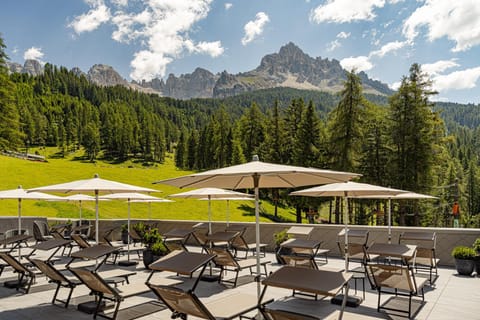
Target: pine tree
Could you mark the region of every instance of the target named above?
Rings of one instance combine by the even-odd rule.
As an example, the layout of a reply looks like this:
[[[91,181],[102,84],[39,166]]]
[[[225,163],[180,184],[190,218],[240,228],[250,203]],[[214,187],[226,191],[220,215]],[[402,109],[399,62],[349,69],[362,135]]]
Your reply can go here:
[[[304,102],[302,98],[297,100],[293,99],[288,107],[286,111],[285,119],[286,135],[286,139],[284,144],[285,148],[285,153],[284,160],[289,164],[294,164],[294,148],[299,127],[302,120],[302,116],[304,111]]]
[[[321,142],[320,137],[320,121],[317,115],[312,101],[310,101],[302,117],[302,119],[298,127],[293,153],[294,164],[297,165],[309,167],[315,167],[320,165],[320,146]]]

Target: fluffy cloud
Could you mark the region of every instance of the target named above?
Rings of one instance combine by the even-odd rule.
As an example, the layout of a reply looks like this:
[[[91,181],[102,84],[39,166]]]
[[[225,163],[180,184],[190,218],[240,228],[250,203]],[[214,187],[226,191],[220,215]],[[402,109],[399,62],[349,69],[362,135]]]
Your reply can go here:
[[[244,46],[255,39],[257,37],[262,34],[265,26],[268,21],[269,23],[269,19],[268,15],[263,12],[258,12],[256,15],[255,20],[252,20],[247,23],[244,27],[245,34],[241,41]]]
[[[351,33],[349,31],[348,33],[343,31],[339,33],[338,33],[336,37],[336,38],[341,39],[348,39],[346,38],[350,37]]]
[[[387,53],[398,50],[402,48],[406,45],[407,45],[407,42],[393,41],[395,42],[390,42],[382,46],[379,50],[373,51],[370,54],[370,56],[373,56],[384,57]]]
[[[346,70],[350,71],[354,68],[356,72],[365,71],[369,70],[373,68],[373,64],[369,61],[369,57],[365,56],[359,56],[357,57],[351,57],[343,59],[340,61],[340,65]]]
[[[475,67],[477,68],[472,68],[453,72],[449,74],[435,76],[433,79],[433,88],[441,92],[444,91],[452,90],[471,89],[476,87],[476,83],[480,77],[480,67]]]
[[[458,0],[454,1],[446,0],[427,0],[424,5],[416,9],[410,17],[405,22],[403,26],[403,33],[409,41],[413,41],[418,36],[420,27],[426,27],[428,39],[431,41],[445,37],[455,42],[456,44],[452,51],[457,52],[467,50],[472,47],[480,44],[480,19],[477,18],[480,16],[480,7],[477,0]]]
[[[385,0],[363,0],[359,1],[343,0],[328,0],[326,4],[315,7],[310,14],[310,21],[317,23],[325,22],[342,23],[363,20],[372,20],[376,16],[373,11],[375,7],[382,8],[385,4]]]
[[[229,10],[233,5],[232,3],[225,3],[224,8],[225,6],[225,10]]]
[[[110,9],[101,1],[87,1],[93,8],[86,13],[76,17],[68,26],[74,29],[76,34],[80,34],[84,32],[90,32],[98,28],[101,24],[109,21],[111,17]]]
[[[130,77],[135,80],[150,80],[156,77],[164,77],[167,65],[184,53],[190,53],[207,54],[213,57],[218,57],[225,51],[220,41],[208,42],[204,41],[194,42],[189,35],[195,24],[201,20],[207,17],[212,0],[152,0],[141,2],[134,6],[128,7],[128,0],[115,0],[110,2],[122,8],[110,16],[110,9],[105,6],[103,0],[86,0],[92,8],[89,12],[75,18],[71,25],[77,33],[93,30],[103,22],[110,21],[116,29],[112,32],[112,39],[118,42],[127,43],[135,42],[142,49],[135,53],[131,64],[132,70]]]
[[[337,48],[341,47],[342,44],[341,43],[339,39],[347,39],[352,34],[349,32],[345,32],[341,31],[343,32],[338,33],[335,40],[331,42],[327,45],[327,51],[332,51],[336,49]]]
[[[447,70],[451,68],[459,66],[459,65],[460,64],[456,63],[456,59],[452,59],[450,60],[441,60],[434,63],[428,64],[422,64],[421,66],[421,70],[431,76],[435,76],[442,73]]]
[[[30,48],[24,52],[24,59],[27,60],[31,59],[32,60],[36,60],[41,62],[43,57],[44,57],[44,53],[43,53],[41,48],[33,47]]]

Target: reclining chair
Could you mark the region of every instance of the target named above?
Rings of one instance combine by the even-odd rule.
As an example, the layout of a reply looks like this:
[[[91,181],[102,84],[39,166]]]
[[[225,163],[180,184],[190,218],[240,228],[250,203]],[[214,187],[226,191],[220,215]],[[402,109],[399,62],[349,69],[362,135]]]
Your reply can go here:
[[[10,281],[4,283],[5,286],[10,287],[15,287],[18,292],[21,289],[23,289],[25,293],[28,293],[35,279],[35,273],[31,270],[25,265],[20,262],[10,254],[2,252],[0,254],[0,258],[4,260],[7,264],[13,268],[14,273],[18,273],[18,280]]]

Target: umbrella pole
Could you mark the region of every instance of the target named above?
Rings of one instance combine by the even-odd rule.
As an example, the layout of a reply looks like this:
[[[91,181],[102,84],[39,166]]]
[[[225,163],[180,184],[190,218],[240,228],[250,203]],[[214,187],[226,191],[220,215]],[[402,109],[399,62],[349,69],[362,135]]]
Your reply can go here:
[[[129,250],[130,244],[130,221],[131,217],[130,208],[130,199],[128,199],[128,212],[127,229],[127,261],[130,262],[130,254]]]
[[[211,195],[208,195],[208,217],[209,221],[208,228],[208,234],[210,235],[212,234],[211,225],[211,214],[212,216],[211,209]]]
[[[259,185],[260,175],[254,173],[253,178],[254,183],[255,201],[255,223],[256,245],[256,276],[260,276],[260,232],[259,209]],[[261,294],[261,290],[260,281],[257,281],[257,297],[259,298]]]
[[[20,236],[21,232],[21,216],[22,200],[20,197],[18,200],[18,233]],[[19,262],[21,259],[21,245],[19,245],[18,250],[18,254]]]
[[[83,225],[82,224],[82,202],[83,201],[79,200],[79,226]]]
[[[343,205],[344,209],[344,223],[345,241],[344,239],[345,245],[344,249],[345,251],[345,272],[348,272],[349,259],[348,246],[348,197],[348,192],[345,192],[343,200],[344,201]]]
[[[388,198],[388,230],[388,242],[390,245],[391,241],[391,198]]]
[[[228,228],[229,225],[230,213],[229,205],[229,201],[228,199],[226,200],[227,204],[227,220],[226,224]]]
[[[99,243],[99,191],[97,190],[95,190],[95,205],[96,207],[95,212],[96,210],[95,219],[95,239],[97,246]]]

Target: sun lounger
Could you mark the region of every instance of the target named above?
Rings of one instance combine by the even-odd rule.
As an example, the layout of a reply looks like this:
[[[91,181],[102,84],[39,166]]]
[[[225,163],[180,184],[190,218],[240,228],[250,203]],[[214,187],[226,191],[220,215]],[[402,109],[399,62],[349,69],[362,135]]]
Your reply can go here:
[[[234,251],[235,258],[237,257],[238,251],[245,251],[245,258],[247,258],[249,252],[252,252],[254,256],[256,253],[256,243],[249,243],[245,240],[244,235],[246,228],[245,226],[237,225],[233,225],[226,228],[226,231],[235,231],[239,232],[231,242],[231,247]],[[261,254],[262,258],[266,256],[265,251],[268,244],[262,243],[259,244]]]
[[[246,259],[235,259],[231,252],[223,248],[214,247],[207,249],[211,255],[215,255],[213,261],[216,267],[220,268],[220,273],[219,282],[227,283],[231,283],[235,288],[237,283],[239,272],[243,270],[248,268],[250,270],[250,274],[254,274],[257,272],[251,269],[255,268],[257,264],[257,259],[254,257]],[[235,276],[234,280],[224,280],[223,275],[224,271],[231,271],[235,272]],[[271,262],[267,260],[261,260],[260,263],[264,270],[264,275],[267,276],[267,270],[266,265]]]
[[[165,305],[173,312],[172,317],[178,317],[183,320],[186,320],[188,315],[210,320],[221,320],[233,319],[245,314],[258,308],[258,301],[256,295],[238,292],[230,295],[221,297],[217,299],[206,302],[202,302],[192,291],[185,291],[181,289],[169,286],[148,284],[150,288]]]
[[[25,265],[20,262],[14,257],[8,253],[0,253],[0,258],[4,260],[8,265],[12,267],[14,272],[18,274],[18,280],[10,281],[4,283],[5,286],[10,287],[15,287],[17,291],[23,289],[27,293],[29,292],[30,288],[33,283],[35,279],[35,273],[31,270]]]
[[[421,295],[423,303],[424,299],[424,292],[423,287],[428,279],[422,278],[416,279],[414,274],[410,267],[403,265],[381,264],[369,264],[368,267],[373,278],[374,283],[378,293],[378,301],[377,310],[383,309],[400,312],[408,314],[408,318],[411,318],[411,313],[412,297]],[[409,297],[408,310],[404,310],[380,305],[381,299],[381,294],[383,293],[405,296]]]
[[[149,291],[149,288],[143,283],[126,285],[116,288],[112,287],[109,283],[98,274],[92,271],[82,268],[71,268],[70,270],[82,283],[86,285],[97,298],[97,305],[94,314],[94,319],[99,316],[109,319],[116,319],[119,309],[120,304],[125,298],[144,293]],[[111,317],[99,312],[100,310],[104,299],[112,301],[115,303],[113,315]]]
[[[429,280],[432,284],[438,276],[438,270],[437,266],[439,261],[436,257],[436,232],[405,232],[400,235],[398,243],[411,244],[417,245],[417,250],[415,259],[409,259],[408,263],[414,265],[416,273],[420,270],[428,270],[429,274]]]

